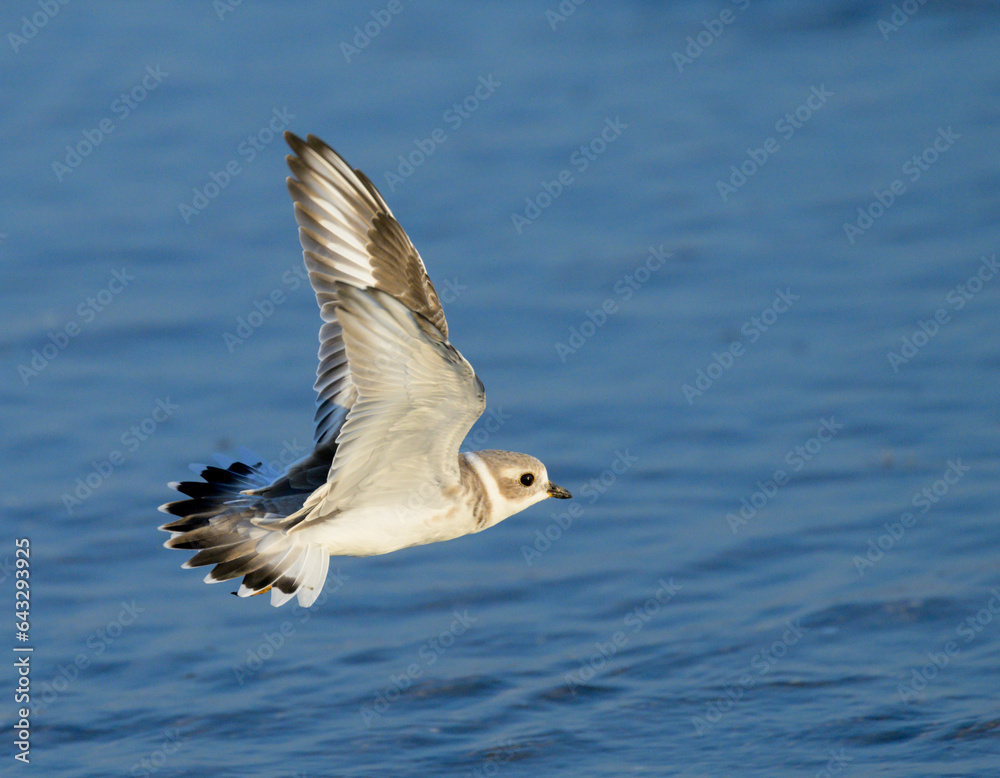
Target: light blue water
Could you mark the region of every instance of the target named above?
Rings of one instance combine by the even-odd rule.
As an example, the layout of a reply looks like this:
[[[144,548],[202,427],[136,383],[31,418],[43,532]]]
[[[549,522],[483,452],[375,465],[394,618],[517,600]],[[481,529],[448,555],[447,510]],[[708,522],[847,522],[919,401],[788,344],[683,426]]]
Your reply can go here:
[[[1000,245],[1000,74],[994,4],[929,1],[891,31],[892,3],[816,2],[585,3],[560,22],[545,3],[406,3],[363,49],[341,49],[387,4],[332,10],[328,4],[240,4],[220,20],[212,4],[68,3],[23,43],[13,38],[42,6],[17,1],[0,14],[4,82],[0,248],[3,270],[0,358],[5,458],[2,600],[14,607],[14,539],[31,539],[31,763],[39,775],[746,775],[992,775],[998,773],[998,412],[1000,280],[988,264]],[[163,550],[157,508],[189,464],[244,445],[277,462],[310,442],[317,314],[312,295],[296,278],[301,256],[285,185],[284,146],[265,131],[270,121],[322,136],[377,183],[447,295],[451,338],[483,377],[492,413],[472,445],[533,452],[577,499],[538,506],[485,533],[380,558],[333,560],[326,598],[310,611],[235,598],[179,567],[184,556]],[[2,663],[3,774],[13,774],[14,659]],[[283,300],[242,343],[225,339],[275,290]],[[231,164],[228,184],[194,213],[196,196]],[[432,139],[433,153],[404,177],[399,162]],[[101,142],[78,162],[67,150],[88,139]],[[17,642],[8,619],[2,645]]]

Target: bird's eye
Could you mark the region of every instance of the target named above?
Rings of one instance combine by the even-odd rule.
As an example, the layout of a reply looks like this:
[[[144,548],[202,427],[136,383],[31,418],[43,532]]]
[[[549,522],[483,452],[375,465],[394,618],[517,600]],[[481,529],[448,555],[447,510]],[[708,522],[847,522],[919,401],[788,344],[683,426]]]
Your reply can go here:
[[[530,473],[525,473],[520,476],[519,482],[524,486],[528,487],[532,485],[534,481],[534,476]]]

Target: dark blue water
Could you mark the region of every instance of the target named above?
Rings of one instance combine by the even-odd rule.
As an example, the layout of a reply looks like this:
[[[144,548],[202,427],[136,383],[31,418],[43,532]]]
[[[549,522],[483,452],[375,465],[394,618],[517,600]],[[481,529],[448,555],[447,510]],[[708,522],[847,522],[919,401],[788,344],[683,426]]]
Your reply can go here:
[[[1000,252],[1000,61],[996,5],[976,2],[880,3],[703,2],[553,3],[382,3],[335,10],[328,3],[149,6],[145,4],[16,2],[3,7],[0,226],[2,262],[3,604],[15,608],[15,539],[30,539],[30,641],[18,644],[10,615],[3,624],[3,774],[17,774],[14,645],[31,647],[29,757],[37,775],[305,776],[360,775],[789,775],[984,776],[1000,771],[998,493]],[[312,294],[295,274],[301,260],[285,179],[282,128],[321,135],[378,184],[446,295],[451,338],[483,377],[491,410],[469,444],[536,453],[576,500],[542,504],[482,534],[378,558],[333,560],[325,597],[310,611],[235,598],[179,567],[184,556],[163,549],[157,509],[189,464],[246,447],[280,463],[310,443],[317,314]]]

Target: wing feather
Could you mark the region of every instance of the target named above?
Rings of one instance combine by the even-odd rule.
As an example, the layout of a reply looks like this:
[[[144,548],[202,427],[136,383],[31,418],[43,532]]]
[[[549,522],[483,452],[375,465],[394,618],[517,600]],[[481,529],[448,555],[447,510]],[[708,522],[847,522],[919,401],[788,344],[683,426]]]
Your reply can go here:
[[[288,180],[306,266],[324,322],[320,330],[319,363],[315,388],[317,395],[315,450],[311,467],[324,456],[332,457],[339,426],[358,396],[344,346],[338,311],[337,285],[341,283],[360,288],[372,287],[387,293],[433,324],[446,340],[447,326],[440,300],[428,276],[422,259],[373,183],[362,172],[351,168],[336,152],[315,136],[307,135],[305,141],[289,132],[284,135],[294,154],[287,157],[292,176]]]
[[[306,529],[350,508],[405,504],[429,482],[444,487],[459,484],[458,448],[485,406],[485,392],[472,367],[436,328],[390,294],[377,289],[360,289],[338,282],[338,317],[357,395],[338,434],[328,491],[295,521],[294,530]]]

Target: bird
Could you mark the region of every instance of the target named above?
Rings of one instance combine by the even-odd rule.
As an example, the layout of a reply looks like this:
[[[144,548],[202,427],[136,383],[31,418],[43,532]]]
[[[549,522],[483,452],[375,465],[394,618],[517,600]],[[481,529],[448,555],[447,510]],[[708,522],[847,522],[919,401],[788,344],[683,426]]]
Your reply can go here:
[[[570,499],[571,492],[551,482],[545,464],[531,455],[497,450],[459,451],[463,440],[486,407],[484,385],[466,358],[451,344],[443,307],[419,254],[372,181],[319,138],[283,134],[293,153],[285,156],[292,175],[287,178],[305,264],[323,322],[319,334],[314,445],[310,453],[281,472],[265,462],[190,466],[202,480],[169,483],[186,498],[167,503],[158,509],[176,518],[159,528],[172,534],[165,547],[194,552],[183,568],[213,566],[204,579],[208,584],[243,578],[235,595],[248,597],[269,592],[272,606],[280,606],[295,597],[302,608],[314,605],[323,588],[332,556],[374,556],[479,532],[547,498]]]

